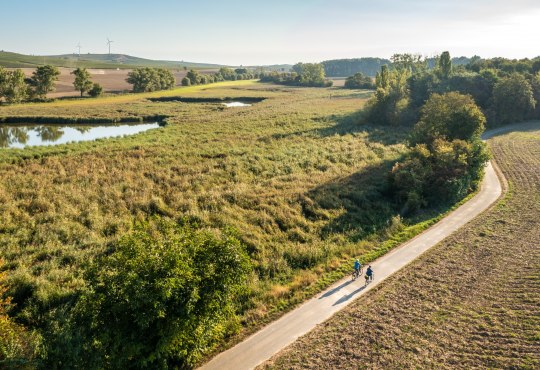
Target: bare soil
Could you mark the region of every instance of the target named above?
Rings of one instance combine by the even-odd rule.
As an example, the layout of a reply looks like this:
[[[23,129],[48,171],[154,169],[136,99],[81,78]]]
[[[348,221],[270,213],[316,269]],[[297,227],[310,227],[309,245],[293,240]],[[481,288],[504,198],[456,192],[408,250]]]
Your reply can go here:
[[[522,125],[520,131],[495,137],[489,141],[493,155],[509,183],[509,189],[505,197],[495,206],[362,298],[290,346],[260,367],[267,369],[326,369],[489,368],[540,369],[540,125],[540,121]]]

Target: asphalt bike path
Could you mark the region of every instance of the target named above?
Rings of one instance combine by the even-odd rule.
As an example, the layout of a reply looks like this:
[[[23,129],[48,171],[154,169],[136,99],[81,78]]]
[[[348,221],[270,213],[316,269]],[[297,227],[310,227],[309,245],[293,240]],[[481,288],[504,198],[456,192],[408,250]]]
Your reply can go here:
[[[474,197],[449,214],[437,223],[422,233],[389,252],[371,263],[374,273],[374,280],[366,286],[363,275],[353,282],[350,275],[335,283],[324,291],[265,327],[233,347],[221,353],[200,368],[202,369],[237,370],[252,369],[268,359],[293,342],[299,337],[309,332],[317,325],[323,322],[361,296],[397,271],[404,267],[425,252],[453,233],[492,205],[502,195],[502,186],[492,163],[488,163],[480,190]],[[510,130],[510,128],[503,130],[494,130],[485,134],[484,139]]]

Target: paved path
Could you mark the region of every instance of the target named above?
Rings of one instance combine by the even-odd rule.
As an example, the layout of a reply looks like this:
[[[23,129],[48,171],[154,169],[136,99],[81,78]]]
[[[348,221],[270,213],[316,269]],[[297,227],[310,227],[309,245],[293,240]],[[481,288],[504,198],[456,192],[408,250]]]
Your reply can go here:
[[[218,355],[202,367],[202,369],[237,370],[252,369],[272,356],[301,336],[312,330],[316,325],[321,323],[346,306],[354,300],[409,263],[464,225],[486,209],[500,197],[502,190],[499,180],[490,162],[487,167],[481,189],[476,196],[420,235],[403,244],[375,261],[371,264],[375,273],[374,282],[365,287],[363,277],[353,282],[349,277],[342,279],[323,292],[264,328],[230,349]]]

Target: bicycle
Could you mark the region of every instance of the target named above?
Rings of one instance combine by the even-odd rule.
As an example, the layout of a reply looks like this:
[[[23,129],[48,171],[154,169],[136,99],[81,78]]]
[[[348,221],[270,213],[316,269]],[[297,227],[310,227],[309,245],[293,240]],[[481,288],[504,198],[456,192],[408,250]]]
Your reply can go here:
[[[366,273],[365,278],[365,286],[366,286],[374,280],[374,272],[372,272],[372,273],[369,277]]]
[[[363,266],[361,266],[359,270],[353,270],[353,271],[351,275],[352,281],[356,280],[358,277],[362,275],[363,271]]]

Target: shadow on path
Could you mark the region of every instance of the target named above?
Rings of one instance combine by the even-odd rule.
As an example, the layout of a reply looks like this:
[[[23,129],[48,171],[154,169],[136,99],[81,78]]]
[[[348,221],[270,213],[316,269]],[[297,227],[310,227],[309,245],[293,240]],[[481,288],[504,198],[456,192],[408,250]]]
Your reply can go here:
[[[332,305],[335,306],[336,306],[345,302],[349,300],[362,291],[368,286],[366,285],[361,286],[361,287],[349,294],[345,295],[338,300]]]
[[[347,281],[327,292],[320,296],[319,299],[322,299],[330,296],[338,292],[342,289],[347,286],[353,282],[353,280],[347,280]]]

